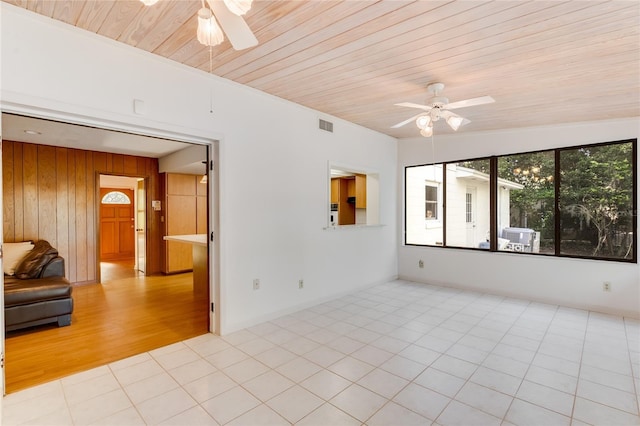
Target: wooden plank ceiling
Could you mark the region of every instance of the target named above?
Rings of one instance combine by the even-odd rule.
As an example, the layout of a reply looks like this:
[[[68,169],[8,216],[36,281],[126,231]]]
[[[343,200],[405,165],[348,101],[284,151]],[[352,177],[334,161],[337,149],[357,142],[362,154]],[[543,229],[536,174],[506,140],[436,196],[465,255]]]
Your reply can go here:
[[[317,1],[255,1],[245,19],[259,41],[259,46],[236,52],[227,41],[212,49],[213,58],[210,63],[209,50],[196,41],[196,14],[201,5],[200,0],[161,0],[154,6],[146,7],[139,1],[72,0],[2,0],[104,36],[396,137],[418,136],[418,130],[412,123],[396,130],[389,127],[415,114],[416,110],[393,106],[399,102],[424,103],[427,97],[426,85],[435,82],[446,83],[444,94],[451,102],[486,95],[494,96],[496,103],[455,110],[472,121],[462,131],[476,131],[640,116],[640,1],[405,1],[399,0]],[[436,134],[451,132],[447,125],[440,121],[435,127]]]

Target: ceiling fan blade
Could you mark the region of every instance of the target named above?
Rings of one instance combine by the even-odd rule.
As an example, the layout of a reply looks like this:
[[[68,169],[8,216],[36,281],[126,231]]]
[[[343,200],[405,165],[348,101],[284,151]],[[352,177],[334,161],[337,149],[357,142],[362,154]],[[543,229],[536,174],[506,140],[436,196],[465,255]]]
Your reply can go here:
[[[398,128],[403,126],[415,120],[420,116],[424,114],[425,113],[420,113],[408,119],[396,124],[390,127],[393,128]]]
[[[258,45],[258,41],[251,30],[242,17],[236,15],[229,11],[222,1],[218,0],[207,0],[210,7],[232,45],[235,50],[241,50]]]
[[[445,108],[449,109],[453,109],[462,108],[473,106],[486,104],[496,102],[491,96],[483,96],[481,97],[473,98],[465,100],[450,103],[446,104]]]
[[[407,102],[402,102],[404,103],[398,103],[393,105],[397,106],[413,108],[421,109],[425,111],[429,111],[433,108],[430,106],[424,105]]]

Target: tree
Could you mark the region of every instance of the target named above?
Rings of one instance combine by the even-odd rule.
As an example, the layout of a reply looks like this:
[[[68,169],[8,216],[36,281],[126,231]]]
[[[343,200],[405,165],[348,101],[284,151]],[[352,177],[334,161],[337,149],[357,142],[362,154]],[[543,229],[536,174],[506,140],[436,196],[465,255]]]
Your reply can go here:
[[[559,198],[562,215],[563,243],[565,239],[585,240],[590,242],[592,256],[621,258],[631,257],[633,238],[633,155],[631,142],[605,145],[560,151],[560,167],[561,173]]]

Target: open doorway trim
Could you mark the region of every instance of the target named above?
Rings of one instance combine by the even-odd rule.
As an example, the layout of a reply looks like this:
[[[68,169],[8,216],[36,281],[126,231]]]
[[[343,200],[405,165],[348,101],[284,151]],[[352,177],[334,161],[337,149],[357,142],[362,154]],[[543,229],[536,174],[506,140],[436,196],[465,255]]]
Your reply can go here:
[[[219,225],[219,193],[218,188],[219,139],[161,129],[114,120],[97,118],[74,113],[41,108],[12,102],[0,101],[0,113],[15,114],[48,120],[74,124],[115,131],[172,140],[206,146],[216,166],[210,173],[210,177],[215,177],[215,185],[208,185],[209,213],[208,212],[209,230],[211,236],[216,235],[216,239],[210,238],[209,251],[209,292],[210,303],[215,303],[215,311],[209,310],[210,333],[219,334],[220,330],[220,310],[221,306],[220,295],[220,274]],[[4,374],[4,366],[1,366],[0,395],[5,395]],[[4,359],[4,321],[0,333],[0,348]],[[2,296],[4,288],[4,283],[0,282],[0,309],[4,309],[4,301]],[[0,197],[2,192],[0,188]]]

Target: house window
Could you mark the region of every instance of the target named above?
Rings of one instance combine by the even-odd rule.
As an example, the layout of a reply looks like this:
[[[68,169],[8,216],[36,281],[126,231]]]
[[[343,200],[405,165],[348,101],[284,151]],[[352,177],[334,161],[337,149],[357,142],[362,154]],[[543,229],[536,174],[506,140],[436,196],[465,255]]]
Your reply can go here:
[[[124,193],[120,191],[110,191],[104,195],[101,201],[102,204],[131,204],[130,198]]]
[[[637,139],[574,147],[422,166],[409,166],[405,168],[405,245],[431,245],[583,258],[637,262]],[[445,225],[435,230],[419,226],[415,219],[418,202],[425,211],[428,220],[432,206],[439,224]],[[439,187],[424,184],[427,179],[437,183]],[[421,195],[416,192],[419,181]]]
[[[438,220],[438,187],[434,185],[427,184],[425,187],[425,220]]]

